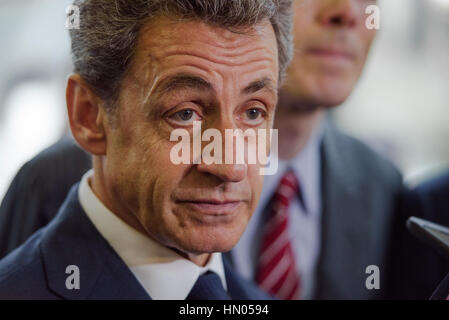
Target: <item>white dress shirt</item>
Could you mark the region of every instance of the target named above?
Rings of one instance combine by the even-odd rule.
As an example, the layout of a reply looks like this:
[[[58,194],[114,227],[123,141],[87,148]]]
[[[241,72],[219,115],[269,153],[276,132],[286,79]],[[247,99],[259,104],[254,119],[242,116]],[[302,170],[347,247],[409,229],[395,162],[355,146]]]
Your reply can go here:
[[[81,181],[78,194],[80,203],[85,212],[93,224],[125,263],[152,299],[157,300],[182,300],[186,298],[200,275],[208,271],[215,272],[221,279],[223,286],[227,291],[223,262],[221,253],[213,253],[206,267],[201,267],[136,230],[121,220],[104,205],[93,192],[89,184],[89,178],[94,174],[92,169],[83,176]]]
[[[292,201],[289,211],[289,231],[296,261],[297,268],[301,278],[301,299],[311,299],[315,288],[315,271],[320,249],[321,221],[321,157],[320,152],[323,133],[323,122],[316,127],[304,148],[297,156],[288,161],[279,161],[277,174],[270,176],[265,176],[263,188],[258,206],[237,246],[231,251],[236,269],[244,278],[254,280],[256,271],[262,226],[267,207],[282,177],[288,169],[292,169],[298,179],[303,202],[296,198]]]

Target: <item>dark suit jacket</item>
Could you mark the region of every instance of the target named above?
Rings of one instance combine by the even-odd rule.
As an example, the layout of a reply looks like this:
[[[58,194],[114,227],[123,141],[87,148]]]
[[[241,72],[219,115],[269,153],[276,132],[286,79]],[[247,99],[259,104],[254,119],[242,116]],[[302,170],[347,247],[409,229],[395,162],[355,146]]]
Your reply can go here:
[[[91,157],[78,146],[72,138],[66,137],[40,153],[22,167],[12,182],[0,206],[0,259],[26,241],[29,236],[52,220],[58,211],[72,185],[78,181],[85,172],[91,168]]]
[[[449,261],[448,257],[442,255],[433,248],[411,234],[403,227],[410,216],[414,216],[447,226],[449,226],[449,174],[425,183],[419,186],[414,190],[408,190],[403,197],[400,210],[396,216],[395,227],[397,231],[394,238],[394,242],[392,248],[392,270],[391,274],[392,296],[397,298],[410,299],[425,299],[429,298],[435,289],[449,271]]]
[[[0,262],[0,299],[151,299],[129,269],[112,248],[96,229],[82,209],[78,200],[78,185],[73,187],[55,219],[49,224],[35,233],[22,246],[15,250]],[[225,262],[225,274],[228,287],[228,292],[233,299],[268,299],[268,297],[252,285],[239,278]],[[67,290],[66,285],[66,279],[69,275],[65,273],[68,265],[77,265],[80,271],[80,290]]]
[[[425,213],[428,219],[441,224],[449,225],[449,171],[447,173],[422,184],[416,188],[416,193],[417,201],[419,202],[420,210]]]
[[[403,186],[401,175],[393,165],[359,141],[346,135],[328,123],[325,129],[322,144],[322,215],[321,250],[316,273],[317,286],[314,298],[319,299],[379,299],[388,297],[386,281],[389,270],[389,258],[388,254],[390,246],[394,215]],[[368,276],[365,272],[368,265],[377,265],[380,270],[380,289],[367,290],[365,282]]]

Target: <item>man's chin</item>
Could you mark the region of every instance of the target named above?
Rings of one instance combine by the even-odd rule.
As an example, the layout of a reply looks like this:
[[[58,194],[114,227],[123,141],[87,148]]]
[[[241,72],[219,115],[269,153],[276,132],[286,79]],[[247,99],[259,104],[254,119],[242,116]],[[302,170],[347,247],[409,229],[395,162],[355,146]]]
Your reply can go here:
[[[290,93],[283,91],[278,107],[283,109],[284,113],[309,114],[322,109],[330,109],[338,106],[344,102],[348,98],[349,94],[338,92],[333,93],[320,88],[308,91],[308,93],[299,93],[301,92]]]
[[[239,238],[234,239],[234,237],[227,236],[219,236],[215,237],[211,236],[206,237],[208,238],[202,239],[195,239],[192,241],[187,241],[182,243],[182,251],[190,254],[194,254],[198,255],[219,252],[227,252],[233,249],[237,243]]]
[[[349,96],[349,94],[343,94],[340,93],[335,95],[326,94],[328,95],[323,94],[314,98],[315,105],[319,106],[319,108],[324,109],[332,109],[339,106],[345,102]]]
[[[345,102],[345,100],[341,100],[340,102],[324,103],[321,106],[322,109],[329,110],[336,108]]]

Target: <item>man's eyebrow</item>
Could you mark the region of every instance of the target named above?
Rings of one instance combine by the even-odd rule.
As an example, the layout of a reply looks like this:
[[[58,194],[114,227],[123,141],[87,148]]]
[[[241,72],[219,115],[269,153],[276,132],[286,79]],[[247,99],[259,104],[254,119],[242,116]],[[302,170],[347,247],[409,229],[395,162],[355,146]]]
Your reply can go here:
[[[257,92],[262,90],[266,90],[274,92],[278,91],[276,90],[272,80],[267,77],[254,81],[247,86],[241,91],[245,94],[249,94]]]
[[[155,91],[162,94],[178,89],[184,89],[188,88],[190,89],[209,90],[213,90],[213,86],[209,82],[198,76],[187,74],[178,74],[167,78],[161,81],[157,86]]]

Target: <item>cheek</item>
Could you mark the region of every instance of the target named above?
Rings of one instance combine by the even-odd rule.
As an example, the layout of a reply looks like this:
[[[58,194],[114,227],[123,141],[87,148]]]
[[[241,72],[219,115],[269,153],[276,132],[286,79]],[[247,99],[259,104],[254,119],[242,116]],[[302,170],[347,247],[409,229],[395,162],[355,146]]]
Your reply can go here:
[[[377,32],[373,29],[374,30],[365,29],[367,28],[363,28],[360,32],[360,41],[361,45],[360,54],[360,60],[364,62],[365,62],[367,57],[369,53],[374,40]]]
[[[260,170],[258,170],[262,167],[258,165],[248,165],[248,179],[249,185],[251,189],[251,193],[252,197],[251,196],[250,210],[250,214],[252,214],[256,207],[262,190],[264,176],[260,175]]]
[[[172,200],[172,196],[181,182],[187,170],[184,165],[173,165],[167,155],[168,151],[164,143],[159,147],[157,152],[151,152],[146,163],[142,164],[141,172],[146,172],[139,177],[138,190],[135,191],[139,193],[139,219],[146,230],[150,234],[159,241],[169,246],[174,245],[171,241],[174,235],[181,236],[183,228],[187,225],[183,215],[178,215],[175,211],[176,207]]]
[[[171,198],[175,190],[181,183],[183,178],[188,172],[190,165],[177,165],[173,164],[170,158],[170,152],[174,144],[165,140],[160,140],[152,145],[152,148],[147,149],[141,163],[139,165],[141,174],[140,181],[140,185],[146,194],[142,196],[142,202],[143,210],[147,211],[151,210],[156,216],[171,213]],[[147,216],[150,213],[146,212]]]
[[[151,200],[151,193],[160,179],[163,187],[174,179],[169,175],[173,173],[176,168],[171,168],[171,163],[169,158],[171,143],[160,136],[157,131],[135,123],[132,130],[122,131],[122,135],[111,140],[111,145],[110,152],[107,159],[110,163],[111,168],[116,180],[120,180],[126,184],[126,189],[132,189],[135,195],[138,199],[133,199],[133,203],[138,202],[138,206],[141,207],[148,204],[147,200]]]

